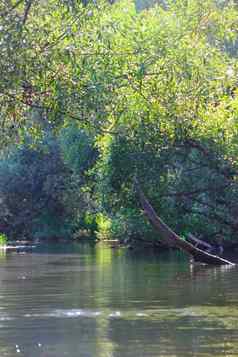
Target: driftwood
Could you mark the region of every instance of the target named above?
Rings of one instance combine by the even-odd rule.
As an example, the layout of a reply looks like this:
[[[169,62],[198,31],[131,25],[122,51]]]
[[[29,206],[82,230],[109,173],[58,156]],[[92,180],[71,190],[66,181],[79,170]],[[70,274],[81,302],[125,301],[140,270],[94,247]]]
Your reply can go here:
[[[187,253],[191,256],[197,261],[207,264],[216,265],[236,265],[231,262],[216,255],[211,254],[203,250],[198,248],[192,244],[178,236],[172,229],[170,229],[156,213],[154,209],[149,202],[145,196],[138,182],[136,180],[136,188],[139,196],[140,202],[145,214],[149,220],[159,233],[163,242],[169,246],[172,246],[180,249]]]

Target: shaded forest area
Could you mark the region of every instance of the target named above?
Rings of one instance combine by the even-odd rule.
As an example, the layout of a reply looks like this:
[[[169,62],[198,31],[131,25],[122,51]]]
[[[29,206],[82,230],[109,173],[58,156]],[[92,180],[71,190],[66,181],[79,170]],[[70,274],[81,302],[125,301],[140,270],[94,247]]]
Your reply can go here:
[[[160,238],[146,220],[137,199],[133,182],[136,175],[147,196],[167,223],[184,238],[190,233],[209,242],[230,245],[236,243],[238,227],[238,76],[238,7],[236,1],[206,0],[183,0],[156,2],[124,0],[119,1],[39,0],[4,1],[0,5],[0,106],[1,144],[0,161],[0,232],[12,240],[79,239],[118,239],[122,242],[140,244],[146,242],[156,246]]]

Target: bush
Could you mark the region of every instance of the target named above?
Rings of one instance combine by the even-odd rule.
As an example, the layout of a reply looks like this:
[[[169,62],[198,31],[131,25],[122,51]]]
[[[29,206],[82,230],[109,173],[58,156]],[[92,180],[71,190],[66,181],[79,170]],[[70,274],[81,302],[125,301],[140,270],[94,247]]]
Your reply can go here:
[[[0,233],[0,246],[5,246],[7,243],[7,237],[4,233]]]

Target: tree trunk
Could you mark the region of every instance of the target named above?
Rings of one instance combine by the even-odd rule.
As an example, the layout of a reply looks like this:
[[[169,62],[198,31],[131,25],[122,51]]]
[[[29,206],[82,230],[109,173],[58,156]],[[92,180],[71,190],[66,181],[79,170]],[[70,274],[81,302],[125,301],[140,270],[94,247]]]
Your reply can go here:
[[[155,211],[145,196],[137,181],[136,186],[139,196],[141,204],[145,214],[148,218],[152,224],[158,231],[164,243],[169,246],[173,246],[178,248],[184,251],[190,255],[194,257],[195,260],[204,263],[214,265],[235,265],[235,264],[218,256],[211,254],[196,247],[179,236],[165,224],[161,218],[157,216]]]

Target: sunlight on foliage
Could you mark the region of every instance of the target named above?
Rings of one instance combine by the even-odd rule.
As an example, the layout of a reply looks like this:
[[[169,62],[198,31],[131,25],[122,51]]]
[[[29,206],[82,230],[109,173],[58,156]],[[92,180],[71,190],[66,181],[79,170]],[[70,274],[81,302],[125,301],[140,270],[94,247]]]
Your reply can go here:
[[[1,25],[0,38],[0,68],[2,75],[0,81],[0,105],[1,145],[3,158],[0,167],[2,177],[10,182],[11,191],[1,186],[0,197],[5,198],[1,224],[7,232],[11,230],[10,226],[11,218],[18,216],[11,197],[19,197],[19,191],[27,192],[26,182],[32,182],[30,169],[35,175],[46,169],[46,163],[41,165],[38,154],[39,167],[35,168],[34,163],[24,164],[24,158],[19,158],[23,147],[26,158],[30,155],[26,147],[41,153],[43,160],[58,160],[59,171],[50,178],[45,178],[42,202],[46,213],[33,218],[38,228],[32,229],[40,235],[46,221],[57,222],[63,220],[69,236],[82,228],[87,229],[87,217],[93,217],[91,226],[100,238],[116,237],[123,240],[127,234],[131,239],[150,239],[154,234],[142,216],[133,185],[133,178],[137,176],[143,188],[165,220],[184,235],[189,230],[200,236],[215,241],[221,236],[228,240],[236,235],[238,205],[237,136],[238,12],[237,3],[230,1],[223,2],[212,0],[182,0],[145,3],[123,0],[112,3],[108,1],[43,1],[30,2],[27,8],[22,1],[11,9],[5,0],[0,6]],[[45,132],[50,135],[58,151],[50,154],[52,147],[45,140]],[[52,198],[50,211],[47,202],[48,194]],[[36,194],[29,202],[39,201]],[[7,156],[12,151],[16,157]],[[32,211],[25,203],[24,209]],[[51,176],[49,164],[47,174]],[[15,176],[15,185],[11,180]]]

